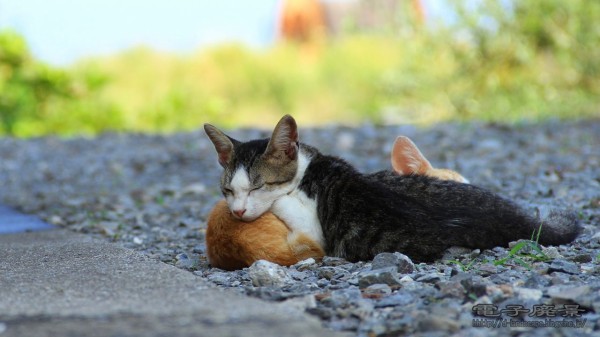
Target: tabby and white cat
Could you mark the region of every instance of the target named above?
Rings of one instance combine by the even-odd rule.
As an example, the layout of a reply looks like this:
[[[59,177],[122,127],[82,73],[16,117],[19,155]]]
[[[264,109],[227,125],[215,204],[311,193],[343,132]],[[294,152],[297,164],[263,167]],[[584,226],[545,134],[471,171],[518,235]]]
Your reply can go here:
[[[212,125],[205,124],[205,131],[213,143],[224,171],[221,178],[221,189],[233,214],[242,221],[253,221],[269,210],[286,223],[294,235],[304,235],[323,246],[327,255],[342,257],[350,261],[370,260],[378,253],[400,251],[415,261],[431,261],[439,257],[445,249],[454,246],[485,249],[506,244],[511,241],[529,238],[540,226],[540,222],[514,203],[479,187],[452,181],[445,181],[421,175],[397,175],[385,170],[372,175],[364,175],[340,158],[321,154],[316,148],[300,143],[295,120],[287,114],[277,124],[271,138],[241,142],[229,137]],[[580,232],[579,220],[573,212],[553,211],[543,222],[540,244],[553,245],[571,242]]]
[[[245,222],[235,218],[224,200],[220,200],[210,213],[207,221],[206,238],[207,254],[210,264],[214,267],[229,270],[239,269],[250,266],[254,262],[261,259],[288,266],[308,258],[321,259],[325,253],[323,249],[317,242],[310,240],[306,235],[294,235],[283,222],[270,212],[265,213],[253,221]],[[433,167],[416,146],[408,137],[399,136],[394,143],[390,159],[395,172],[399,174],[420,174],[441,179],[469,182],[457,172],[447,169],[437,169]]]

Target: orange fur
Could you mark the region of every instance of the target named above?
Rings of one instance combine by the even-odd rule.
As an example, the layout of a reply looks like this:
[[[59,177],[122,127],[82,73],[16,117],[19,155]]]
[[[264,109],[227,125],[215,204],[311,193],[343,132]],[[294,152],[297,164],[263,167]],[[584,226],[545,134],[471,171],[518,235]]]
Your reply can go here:
[[[233,217],[225,200],[220,200],[209,215],[206,236],[207,253],[210,264],[215,267],[227,270],[233,270],[247,267],[259,259],[264,259],[282,265],[288,266],[308,258],[320,259],[325,255],[321,246],[302,234],[292,236],[285,224],[270,212],[264,214],[253,222],[244,222]]]
[[[407,136],[398,136],[394,143],[391,155],[391,162],[394,169],[398,174],[420,174],[444,180],[452,180],[465,183],[469,183],[469,181],[457,172],[449,169],[438,169],[434,168],[417,147]]]
[[[324,255],[324,250],[320,245],[302,234],[291,233],[286,225],[272,213],[268,212],[252,222],[244,222],[233,217],[225,200],[220,200],[210,213],[207,223],[206,239],[207,253],[210,264],[215,267],[227,270],[234,270],[250,266],[254,262],[261,259],[270,261],[281,265],[288,266],[308,258],[321,259]],[[396,139],[391,156],[392,165],[398,174],[422,174],[446,180],[453,180],[461,182],[468,182],[465,178],[456,172],[448,169],[434,169],[409,138],[402,136]]]

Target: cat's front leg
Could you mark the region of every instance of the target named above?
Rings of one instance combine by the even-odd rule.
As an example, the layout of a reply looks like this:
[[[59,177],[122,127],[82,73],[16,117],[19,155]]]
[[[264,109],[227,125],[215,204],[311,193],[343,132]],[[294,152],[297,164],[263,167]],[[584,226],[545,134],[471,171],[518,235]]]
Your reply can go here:
[[[295,194],[290,194],[282,197],[275,201],[272,207],[271,211],[284,222],[293,233],[302,233],[322,246],[324,246],[324,240],[322,228],[317,214],[316,201],[306,197]]]

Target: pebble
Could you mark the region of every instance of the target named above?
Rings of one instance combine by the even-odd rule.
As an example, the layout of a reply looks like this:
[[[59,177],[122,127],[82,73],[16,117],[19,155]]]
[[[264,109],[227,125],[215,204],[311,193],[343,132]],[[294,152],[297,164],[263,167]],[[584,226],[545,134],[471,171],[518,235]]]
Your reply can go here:
[[[556,271],[563,272],[571,274],[578,274],[579,272],[579,267],[575,263],[560,259],[559,259],[552,261],[552,262],[549,266],[549,272]]]
[[[248,275],[253,285],[257,287],[270,286],[282,286],[288,283],[292,282],[292,280],[285,268],[274,263],[264,260],[258,260],[251,265],[248,269]]]
[[[385,284],[374,284],[369,286],[364,289],[364,294],[367,295],[387,295],[391,294],[392,290],[389,285]]]
[[[370,271],[366,271],[359,274],[358,281],[360,287],[365,288],[371,285],[381,283],[386,284],[389,286],[393,286],[400,285],[400,280],[398,277],[397,267],[393,266],[394,267],[387,267],[374,270]]]
[[[522,300],[527,300],[538,301],[542,298],[543,294],[542,290],[537,289],[525,288],[515,288],[514,291],[517,295],[518,298]]]
[[[373,260],[371,269],[374,270],[390,267],[396,267],[399,274],[408,274],[412,273],[415,269],[414,265],[410,258],[403,254],[396,252],[394,253],[381,253],[375,256]]]
[[[375,307],[381,308],[386,307],[395,307],[408,305],[416,300],[414,296],[409,292],[400,290],[394,293],[389,296],[383,298],[375,303]]]

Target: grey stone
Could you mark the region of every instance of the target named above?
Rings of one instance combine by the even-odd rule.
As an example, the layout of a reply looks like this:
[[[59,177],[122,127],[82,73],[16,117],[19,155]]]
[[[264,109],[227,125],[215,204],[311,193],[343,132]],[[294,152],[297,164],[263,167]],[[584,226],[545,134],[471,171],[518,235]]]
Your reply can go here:
[[[405,306],[417,300],[410,292],[400,290],[396,292],[375,302],[374,304],[376,308],[391,307],[401,306]]]
[[[374,270],[381,269],[389,267],[396,267],[398,272],[402,274],[409,274],[413,272],[415,268],[414,264],[409,257],[403,254],[397,252],[391,253],[384,252],[376,255],[372,262],[372,266],[371,269]]]
[[[538,252],[533,248],[534,246],[541,250],[542,248],[540,245],[535,242],[534,241],[521,239],[522,240],[514,241],[509,243],[509,249],[515,248],[514,247],[518,244],[523,244],[517,253],[528,254],[533,254]]]
[[[494,274],[496,274],[498,271],[498,267],[492,264],[484,264],[478,267],[477,268],[478,273],[483,276],[488,276]]]
[[[563,258],[563,257],[559,252],[557,248],[558,247],[550,246],[548,247],[544,247],[543,246],[542,251],[548,258],[552,259],[556,259]]]
[[[593,261],[591,254],[579,254],[572,257],[569,257],[568,260],[578,263],[588,263]]]
[[[327,266],[325,267],[321,267],[317,269],[317,273],[318,277],[323,278],[330,280],[336,278],[344,277],[344,276],[348,275],[348,271],[342,268],[338,267],[331,267]]]
[[[348,264],[348,261],[344,259],[336,257],[326,256],[325,256],[322,261],[322,265],[325,266],[338,266]]]
[[[373,284],[364,289],[364,294],[367,295],[387,295],[391,294],[392,291],[389,285],[385,284]]]
[[[360,289],[351,287],[349,288],[336,290],[331,292],[331,303],[334,308],[346,307],[358,303],[362,298],[362,294]]]
[[[307,270],[314,270],[316,267],[316,263],[315,259],[311,258],[310,258],[300,261],[294,265],[292,266],[295,268],[300,271]]]
[[[426,274],[419,277],[417,277],[416,281],[420,282],[429,283],[435,283],[443,279],[443,274],[437,273],[428,273],[430,274]]]
[[[447,297],[464,298],[466,291],[465,287],[461,283],[460,281],[446,281],[448,282],[441,281],[436,284],[440,291],[441,296]]]
[[[543,294],[542,290],[537,289],[525,288],[514,288],[514,292],[516,293],[518,298],[522,300],[529,300],[538,301],[542,298]]]
[[[538,289],[543,288],[549,285],[550,284],[550,280],[546,277],[540,275],[536,273],[530,273],[528,277],[525,281],[524,283],[524,287],[529,288]]]
[[[456,320],[446,317],[433,315],[429,315],[422,318],[418,321],[417,325],[419,330],[427,332],[430,331],[435,331],[440,330],[445,332],[443,333],[451,332],[455,332],[460,328],[459,324]]]
[[[581,286],[572,287],[568,286],[553,286],[548,289],[548,294],[552,299],[554,303],[565,303],[571,301],[576,303],[585,302],[589,301],[588,295],[590,295],[593,289],[588,285],[583,285]],[[590,303],[585,306],[590,306]]]
[[[258,287],[267,286],[274,286],[281,287],[291,282],[292,280],[287,271],[282,266],[265,260],[258,260],[251,265],[248,269],[248,273],[253,285]]]
[[[556,271],[563,272],[571,274],[575,274],[579,273],[579,267],[575,263],[560,259],[559,259],[552,261],[552,262],[549,267],[549,272]]]
[[[398,277],[397,267],[388,267],[370,271],[360,273],[358,277],[359,285],[361,288],[365,288],[371,285],[381,283],[386,284],[390,286],[400,285],[400,281]]]
[[[355,317],[346,317],[341,319],[333,321],[327,325],[329,326],[328,327],[336,331],[353,331],[357,329],[360,323],[359,319]]]

